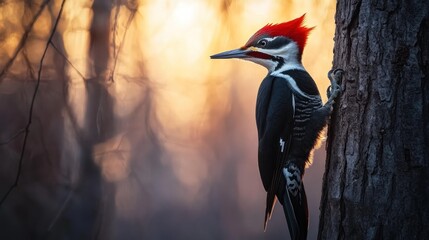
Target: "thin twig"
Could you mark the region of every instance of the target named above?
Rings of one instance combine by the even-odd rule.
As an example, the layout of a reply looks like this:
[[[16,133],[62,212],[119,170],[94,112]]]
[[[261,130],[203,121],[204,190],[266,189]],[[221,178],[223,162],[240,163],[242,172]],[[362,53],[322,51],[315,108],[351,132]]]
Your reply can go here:
[[[22,53],[25,62],[27,65],[28,71],[30,75],[31,79],[31,80],[35,80],[36,79],[34,71],[31,65],[32,65],[30,60],[29,59],[27,54],[26,49],[23,49],[23,55]]]
[[[3,145],[5,145],[9,143],[19,136],[20,135],[25,132],[25,128],[22,128],[13,135],[6,140],[0,142],[0,146]]]
[[[3,204],[9,195],[18,185],[22,169],[23,160],[30,128],[32,121],[33,112],[35,100],[37,95],[41,80],[42,71],[43,67],[43,63],[48,49],[51,42],[56,31],[56,29],[62,14],[64,6],[66,0],[63,0],[57,18],[50,35],[47,42],[43,53],[41,58],[38,72],[38,76],[36,84],[32,98],[30,106],[28,120],[27,124],[25,128],[25,133],[22,148],[18,165],[18,169],[16,175],[14,183],[10,186],[8,190],[3,196],[0,201],[0,206]]]
[[[54,226],[57,222],[64,211],[74,192],[74,189],[70,189],[68,193],[66,198],[60,208],[60,209],[53,219],[49,226],[47,230],[48,232],[51,231]]]
[[[115,48],[116,48],[116,44],[114,44],[114,51],[113,50],[114,58],[114,62],[112,67],[112,71],[111,69],[110,74],[109,81],[110,79],[113,83],[114,81],[114,75],[116,68],[117,63],[119,56],[119,54],[122,48],[130,25],[134,17],[137,10],[132,10],[128,19],[125,27],[125,31],[121,41],[117,50]],[[115,20],[114,31],[113,35],[115,36],[113,38],[115,41],[116,37],[115,38],[116,31],[117,19],[119,11],[119,6],[117,6],[117,12],[115,16]]]
[[[87,80],[86,79],[82,73],[78,70],[62,51],[59,50],[61,49],[58,49],[56,45],[52,42],[50,43],[52,46],[64,59],[78,74],[83,80]]]
[[[10,60],[6,63],[4,67],[1,71],[0,74],[0,82],[3,76],[8,70],[9,69],[21,50],[24,46],[28,36],[32,29],[36,21],[39,17],[50,0],[45,0],[41,5],[39,9],[25,30],[25,31],[16,48]]]

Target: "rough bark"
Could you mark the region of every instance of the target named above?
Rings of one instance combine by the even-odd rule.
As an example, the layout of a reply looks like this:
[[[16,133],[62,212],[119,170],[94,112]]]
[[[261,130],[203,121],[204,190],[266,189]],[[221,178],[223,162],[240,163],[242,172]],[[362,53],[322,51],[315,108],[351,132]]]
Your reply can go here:
[[[345,69],[342,85],[343,92],[336,105],[331,121],[327,151],[327,159],[323,187],[319,232],[318,239],[426,239],[429,234],[429,51],[429,1],[406,0],[376,1],[361,0],[363,1],[337,1],[335,42],[334,51],[334,67]]]

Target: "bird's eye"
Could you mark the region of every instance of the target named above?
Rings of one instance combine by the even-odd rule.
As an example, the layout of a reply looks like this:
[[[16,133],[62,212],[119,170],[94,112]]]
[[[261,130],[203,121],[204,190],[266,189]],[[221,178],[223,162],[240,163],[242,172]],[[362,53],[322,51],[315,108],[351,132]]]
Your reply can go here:
[[[262,47],[266,46],[268,42],[266,41],[268,40],[263,39],[259,41],[258,41],[257,45],[262,46]]]

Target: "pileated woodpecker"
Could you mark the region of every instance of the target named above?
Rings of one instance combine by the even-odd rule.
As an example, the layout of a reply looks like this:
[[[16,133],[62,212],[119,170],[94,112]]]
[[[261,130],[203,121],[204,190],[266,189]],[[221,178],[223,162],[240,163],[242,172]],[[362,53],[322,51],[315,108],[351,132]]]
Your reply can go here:
[[[268,68],[268,75],[263,79],[258,92],[256,107],[256,119],[259,140],[258,157],[259,170],[263,185],[267,193],[264,229],[265,230],[277,198],[282,204],[292,240],[306,239],[308,224],[308,209],[306,196],[302,179],[306,165],[310,163],[311,154],[318,139],[329,118],[334,100],[341,90],[337,83],[342,71],[330,71],[328,76],[331,81],[331,86],[328,90],[328,102],[323,106],[317,86],[312,78],[302,65],[301,59],[308,34],[313,29],[303,26],[304,15],[291,21],[278,24],[269,24],[257,31],[247,42],[244,46],[238,49],[224,52],[211,56],[212,59],[221,59],[238,58],[251,61]]]

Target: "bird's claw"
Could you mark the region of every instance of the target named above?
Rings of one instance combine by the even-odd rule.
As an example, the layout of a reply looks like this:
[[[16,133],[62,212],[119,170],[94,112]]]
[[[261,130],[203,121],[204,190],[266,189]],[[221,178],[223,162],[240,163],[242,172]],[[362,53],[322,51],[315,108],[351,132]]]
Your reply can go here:
[[[331,86],[328,87],[327,92],[328,99],[327,104],[331,105],[333,104],[335,99],[339,94],[341,90],[340,86],[339,84],[341,79],[344,72],[344,70],[340,69],[331,69],[328,73],[328,77],[331,83]]]
[[[328,99],[330,98],[331,94],[331,88],[332,90],[331,86],[328,86],[327,90],[325,91],[327,91],[327,95]]]
[[[328,73],[328,77],[331,81],[333,80],[331,80],[333,76],[340,74],[342,74],[338,77],[341,77],[344,72],[344,70],[339,68],[335,69],[331,69]]]

